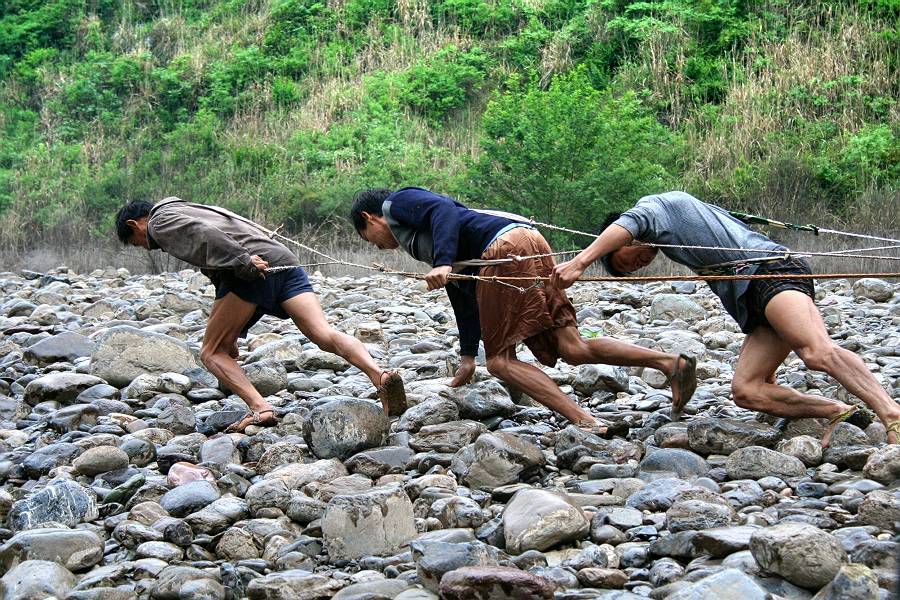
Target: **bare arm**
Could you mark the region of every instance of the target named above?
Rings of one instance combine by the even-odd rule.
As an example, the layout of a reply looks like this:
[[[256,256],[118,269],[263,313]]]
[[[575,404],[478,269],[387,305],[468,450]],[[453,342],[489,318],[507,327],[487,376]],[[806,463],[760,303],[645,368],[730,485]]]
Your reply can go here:
[[[631,243],[633,238],[630,232],[621,226],[613,224],[608,227],[584,250],[571,260],[560,264],[555,267],[551,278],[551,285],[563,289],[570,287],[590,265],[600,258]]]

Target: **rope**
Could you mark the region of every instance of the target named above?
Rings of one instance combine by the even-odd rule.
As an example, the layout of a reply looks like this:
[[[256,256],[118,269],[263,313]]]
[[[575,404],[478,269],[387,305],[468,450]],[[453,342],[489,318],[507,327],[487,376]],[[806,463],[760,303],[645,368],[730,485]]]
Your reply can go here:
[[[875,273],[788,274],[716,275],[678,275],[656,276],[582,276],[577,280],[581,282],[624,282],[711,281],[758,280],[793,279],[819,279],[882,278],[900,278],[900,272],[881,272]],[[549,282],[550,277],[534,276],[491,276],[458,274],[452,273],[447,276],[452,280],[469,280],[495,282],[521,281],[526,282]],[[425,280],[425,274],[420,273],[389,270],[385,268],[379,270],[385,274],[407,277],[421,280]]]
[[[662,244],[644,244],[649,246],[663,248],[696,249],[773,254],[772,259],[779,259],[791,256],[843,256],[881,260],[900,260],[900,257],[862,254],[857,253],[900,248],[900,240],[821,228],[811,225],[797,225],[739,213],[731,213],[745,221],[771,225],[790,229],[811,231],[816,234],[825,233],[890,242],[892,246],[825,252],[779,252],[771,250]],[[900,273],[873,273],[791,274],[711,275],[631,276],[581,276],[578,281],[587,282],[627,282],[714,281],[794,279],[837,279],[870,277],[889,278],[900,278]],[[338,259],[279,233],[280,226],[275,230],[268,229],[248,219],[240,218],[259,229],[271,238],[277,238],[328,260],[327,261],[305,265],[276,266],[265,269],[266,273],[275,273],[305,266],[315,266],[337,264],[420,280],[425,280],[425,275],[421,273],[390,270],[379,264],[370,266]],[[510,276],[487,276],[450,273],[447,279],[491,282],[518,289],[522,293],[549,282],[550,277]],[[459,261],[458,266],[484,266],[544,257],[578,253],[578,250],[555,252],[530,256],[512,256],[506,259]],[[594,238],[594,234],[560,226],[539,222],[533,219],[527,221],[534,226]],[[532,282],[528,287],[517,286],[511,281]],[[767,260],[765,257],[760,259],[749,259],[733,263]]]

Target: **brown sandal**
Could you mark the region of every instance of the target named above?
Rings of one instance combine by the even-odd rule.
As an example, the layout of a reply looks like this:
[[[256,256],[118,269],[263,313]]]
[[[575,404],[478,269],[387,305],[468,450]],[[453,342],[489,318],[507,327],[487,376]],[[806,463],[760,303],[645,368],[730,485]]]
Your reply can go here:
[[[408,407],[404,384],[402,377],[397,371],[387,371],[382,373],[382,385],[376,388],[377,396],[387,411],[388,416],[399,416],[403,414]]]
[[[676,359],[674,370],[667,377],[665,381],[665,385],[672,384],[673,390],[676,385],[680,393],[677,403],[673,393],[672,409],[671,407],[670,416],[673,421],[678,421],[684,408],[691,398],[696,390],[697,385],[696,368],[696,358],[687,354],[681,353]]]
[[[259,411],[248,411],[237,421],[226,428],[224,433],[243,433],[248,426],[253,425],[261,427],[268,427],[276,425],[278,421],[275,415],[274,409],[266,409]],[[260,416],[266,413],[271,413],[271,416],[264,418]]]
[[[890,434],[892,433],[896,435],[899,443],[900,443],[900,420],[896,420],[886,425],[886,434]]]
[[[874,419],[873,413],[866,408],[857,404],[852,404],[849,409],[838,414],[830,419],[826,428],[822,441],[822,445],[823,449],[828,447],[830,443],[830,439],[836,426],[842,422],[846,422],[864,430]]]

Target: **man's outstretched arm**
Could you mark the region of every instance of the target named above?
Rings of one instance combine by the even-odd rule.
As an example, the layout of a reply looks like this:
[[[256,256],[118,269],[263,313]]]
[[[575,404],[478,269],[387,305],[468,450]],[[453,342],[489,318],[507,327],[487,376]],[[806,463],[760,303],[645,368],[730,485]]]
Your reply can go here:
[[[584,250],[571,260],[561,263],[555,267],[551,276],[551,285],[563,289],[570,287],[583,273],[586,269],[598,259],[631,243],[633,238],[631,233],[623,227],[613,224],[608,227]]]

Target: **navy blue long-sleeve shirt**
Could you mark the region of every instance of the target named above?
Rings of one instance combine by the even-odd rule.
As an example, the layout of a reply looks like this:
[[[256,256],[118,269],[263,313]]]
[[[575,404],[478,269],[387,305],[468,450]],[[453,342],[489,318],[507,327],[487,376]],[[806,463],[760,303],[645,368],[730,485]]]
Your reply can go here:
[[[421,231],[429,231],[434,241],[433,267],[449,265],[456,261],[480,258],[487,246],[498,232],[512,222],[508,219],[471,210],[462,204],[448,197],[442,196],[421,188],[410,187],[400,189],[389,196],[386,200],[391,202],[391,215],[399,221]]]
[[[447,266],[456,261],[480,258],[487,247],[499,231],[513,222],[509,219],[475,211],[452,199],[421,188],[409,187],[394,192],[385,200],[391,202],[390,214],[398,221],[419,231],[426,231],[431,234],[434,243],[432,267]],[[461,356],[476,356],[480,339],[480,322],[475,290],[475,281],[450,281],[446,288],[456,319],[459,332]],[[472,268],[463,272],[473,274],[478,270]]]

